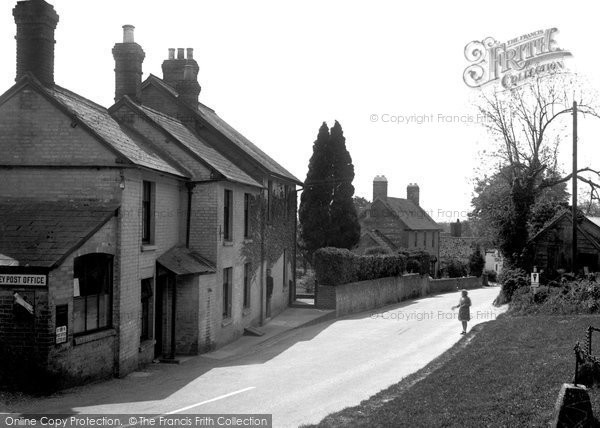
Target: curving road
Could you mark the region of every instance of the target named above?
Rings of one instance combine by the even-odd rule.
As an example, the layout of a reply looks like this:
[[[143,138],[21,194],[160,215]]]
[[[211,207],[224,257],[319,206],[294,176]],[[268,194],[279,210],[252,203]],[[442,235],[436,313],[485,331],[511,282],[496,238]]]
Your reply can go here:
[[[373,311],[294,330],[260,344],[251,353],[218,360],[210,355],[191,358],[176,366],[155,365],[122,379],[116,379],[66,391],[59,395],[22,404],[11,410],[24,412],[129,413],[165,414],[272,413],[275,427],[294,427],[304,423],[316,423],[328,414],[358,403],[419,369],[448,349],[460,339],[461,326],[457,319],[457,311],[450,308],[458,302],[459,292],[415,300]],[[468,292],[473,303],[469,329],[475,324],[493,320],[504,310],[491,306],[499,288],[485,288]]]

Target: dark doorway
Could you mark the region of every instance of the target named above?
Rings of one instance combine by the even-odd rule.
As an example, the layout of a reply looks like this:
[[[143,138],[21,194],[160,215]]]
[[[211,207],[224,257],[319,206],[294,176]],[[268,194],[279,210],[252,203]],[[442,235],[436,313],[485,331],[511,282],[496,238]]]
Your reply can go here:
[[[155,312],[154,323],[154,333],[155,343],[154,354],[155,358],[159,358],[163,356],[163,329],[164,307],[164,295],[167,288],[167,279],[168,277],[165,273],[157,277],[156,286]]]

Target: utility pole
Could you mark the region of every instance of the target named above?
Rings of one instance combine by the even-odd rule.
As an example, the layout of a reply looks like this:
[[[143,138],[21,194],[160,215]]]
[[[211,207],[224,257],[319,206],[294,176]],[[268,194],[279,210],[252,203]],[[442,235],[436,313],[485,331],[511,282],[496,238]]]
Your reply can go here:
[[[576,273],[577,265],[577,190],[577,113],[577,103],[575,100],[573,103],[573,159],[572,186],[572,269],[573,273]]]

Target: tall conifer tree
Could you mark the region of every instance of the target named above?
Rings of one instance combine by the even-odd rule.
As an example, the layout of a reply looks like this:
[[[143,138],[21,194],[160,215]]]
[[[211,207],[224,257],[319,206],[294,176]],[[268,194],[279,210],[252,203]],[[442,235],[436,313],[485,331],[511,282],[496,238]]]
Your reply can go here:
[[[354,188],[352,184],[354,177],[354,169],[351,157],[346,147],[342,129],[337,120],[330,133],[325,122],[321,126],[317,139],[314,144],[304,189],[302,193],[299,214],[302,241],[308,254],[312,254],[316,249],[328,246],[333,246],[341,248],[352,248],[358,241],[360,237],[360,227],[353,201]]]
[[[352,183],[355,175],[354,168],[350,154],[346,147],[345,139],[341,125],[336,121],[334,125],[331,129],[330,138],[330,147],[332,166],[334,184],[332,188],[332,200],[330,214],[331,228],[331,232],[329,244],[331,246],[350,249],[357,244],[360,238],[360,225],[358,221],[357,214],[353,199],[355,189]]]
[[[309,163],[309,167],[302,194],[299,210],[299,220],[301,228],[301,238],[304,243],[306,252],[310,255],[319,248],[327,246],[330,226],[330,219],[329,210],[331,202],[331,188],[332,182],[331,159],[329,145],[330,134],[327,125],[324,121],[313,145],[313,153]]]

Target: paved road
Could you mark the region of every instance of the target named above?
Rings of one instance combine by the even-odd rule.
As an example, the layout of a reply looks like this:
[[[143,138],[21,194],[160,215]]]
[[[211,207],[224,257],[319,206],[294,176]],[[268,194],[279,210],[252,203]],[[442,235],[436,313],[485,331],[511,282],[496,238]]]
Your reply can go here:
[[[151,414],[180,413],[210,414],[219,413],[271,413],[275,427],[293,427],[303,423],[315,423],[330,413],[358,403],[419,369],[449,348],[460,339],[461,326],[457,319],[457,311],[450,308],[458,302],[459,293],[452,293],[406,302],[380,310],[294,330],[263,343],[251,354],[218,360],[204,356],[191,358],[177,366],[154,365],[142,372],[137,372],[124,379],[117,379],[67,391],[53,397],[37,400],[15,411],[98,413],[147,413]],[[497,287],[469,291],[473,304],[469,328],[479,323],[493,320],[503,311],[490,305],[498,291]]]

